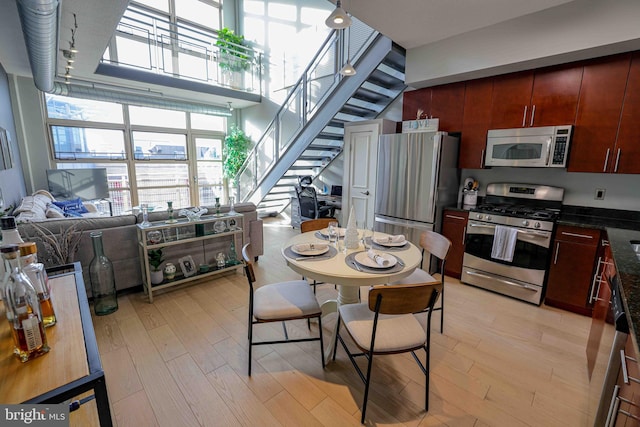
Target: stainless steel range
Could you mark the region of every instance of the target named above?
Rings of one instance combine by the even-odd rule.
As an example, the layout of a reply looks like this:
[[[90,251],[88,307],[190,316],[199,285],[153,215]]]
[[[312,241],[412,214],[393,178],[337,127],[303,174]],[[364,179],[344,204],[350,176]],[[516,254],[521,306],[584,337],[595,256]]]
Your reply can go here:
[[[466,242],[461,281],[468,284],[483,288],[525,301],[539,305],[542,299],[546,273],[549,266],[553,228],[561,207],[564,193],[564,188],[527,184],[505,183],[494,183],[487,186],[486,195],[481,204],[470,212],[466,233]]]

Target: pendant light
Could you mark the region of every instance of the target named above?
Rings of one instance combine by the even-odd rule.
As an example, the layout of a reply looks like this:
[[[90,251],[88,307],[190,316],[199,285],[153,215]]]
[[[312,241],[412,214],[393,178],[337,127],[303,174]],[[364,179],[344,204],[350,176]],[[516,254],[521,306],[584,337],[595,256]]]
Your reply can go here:
[[[343,29],[349,27],[351,24],[351,19],[346,12],[341,6],[341,1],[337,0],[336,4],[336,8],[329,16],[325,21],[325,23],[329,28],[336,29]]]
[[[350,30],[349,28],[348,35],[348,36],[346,40],[346,47],[347,45],[346,54],[347,60],[344,66],[340,69],[339,73],[344,76],[352,76],[356,74],[356,72],[355,68],[351,65],[350,60],[350,56],[349,52],[350,48]],[[343,39],[344,37],[344,31],[346,30],[343,30]]]

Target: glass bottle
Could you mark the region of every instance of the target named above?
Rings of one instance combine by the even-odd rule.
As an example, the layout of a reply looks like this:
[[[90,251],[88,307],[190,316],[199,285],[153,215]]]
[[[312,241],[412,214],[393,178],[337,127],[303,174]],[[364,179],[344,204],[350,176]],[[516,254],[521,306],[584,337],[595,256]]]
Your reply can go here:
[[[18,244],[10,244],[0,247],[6,271],[8,271],[4,288],[4,300],[6,315],[10,325],[14,344],[14,353],[22,363],[46,354],[50,350],[45,333],[40,305],[36,291],[23,271],[20,264]]]
[[[235,215],[236,213],[234,209],[234,205],[235,199],[234,197],[230,197],[228,198],[230,207],[229,210],[228,214],[231,215]]]
[[[8,244],[19,244],[24,242],[19,233],[16,224],[15,217],[11,216],[0,217],[1,239],[1,244],[5,245]],[[0,300],[4,299],[3,298],[3,280],[5,273],[4,263],[0,261]]]
[[[174,218],[173,202],[172,201],[168,201],[167,203],[168,207],[167,209],[168,215],[167,223],[173,223],[177,221]]]
[[[27,242],[19,245],[20,257],[22,269],[29,279],[37,293],[42,313],[42,319],[45,327],[53,326],[56,322],[56,318],[51,298],[48,282],[48,277],[43,263],[38,263],[37,256],[37,247],[35,242]]]
[[[148,219],[148,203],[144,203],[140,205],[140,207],[142,212],[142,216],[143,222],[139,225],[142,227],[149,227],[151,224]]]
[[[220,215],[220,210],[221,206],[220,201],[220,197],[215,197],[215,211],[216,215]]]
[[[235,242],[235,238],[233,237],[232,236],[229,252],[227,256],[227,264],[230,265],[234,265],[238,264],[237,259],[236,249]]]
[[[89,234],[93,243],[94,256],[89,266],[91,286],[94,306],[95,315],[106,315],[116,311],[118,306],[113,266],[111,262],[104,253],[102,239],[102,232],[98,231],[94,231]]]

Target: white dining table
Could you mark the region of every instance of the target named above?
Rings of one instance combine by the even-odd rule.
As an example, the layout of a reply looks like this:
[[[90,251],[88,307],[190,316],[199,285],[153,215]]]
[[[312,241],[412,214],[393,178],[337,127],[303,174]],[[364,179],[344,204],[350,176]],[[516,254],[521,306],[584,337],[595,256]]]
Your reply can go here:
[[[373,272],[369,269],[357,270],[353,264],[349,265],[346,262],[350,254],[365,251],[362,241],[357,249],[338,250],[336,255],[330,258],[318,258],[297,256],[288,249],[293,245],[306,243],[334,245],[318,237],[317,230],[297,235],[286,242],[281,252],[289,267],[293,270],[306,278],[338,285],[338,295],[336,300],[328,300],[322,303],[322,316],[337,312],[341,304],[359,303],[359,287],[368,286],[393,282],[409,275],[419,266],[422,259],[422,252],[418,247],[409,242],[401,250],[392,248],[388,252],[396,257],[402,268],[382,269]],[[340,322],[336,321],[332,333],[325,351],[325,360],[329,363],[332,355],[335,335]],[[387,237],[390,235],[380,232],[375,232],[375,239]],[[376,252],[386,252],[377,247]]]

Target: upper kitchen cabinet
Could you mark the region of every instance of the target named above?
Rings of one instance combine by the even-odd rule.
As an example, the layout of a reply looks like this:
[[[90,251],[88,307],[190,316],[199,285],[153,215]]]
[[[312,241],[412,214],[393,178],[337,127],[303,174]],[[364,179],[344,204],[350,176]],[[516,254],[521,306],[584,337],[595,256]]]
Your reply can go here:
[[[465,92],[465,82],[461,82],[446,85],[433,87],[432,92],[430,117],[440,119],[439,126],[439,130],[450,132],[460,132],[462,129]]]
[[[406,91],[403,95],[403,120],[414,120],[418,119],[418,110],[423,110],[422,114],[419,118],[439,118],[439,130],[450,132],[458,132],[462,130],[463,105],[465,94],[465,82],[459,82],[445,85],[411,91]]]
[[[615,173],[640,173],[640,142],[640,53],[636,52],[632,57],[630,70],[627,83],[619,129],[615,147],[615,156],[610,154],[610,170]]]
[[[625,91],[631,63],[631,53],[593,60],[584,63],[584,70],[580,92],[580,96],[568,167],[568,172],[613,172],[620,158],[616,149],[616,138],[621,117],[623,101],[628,102],[630,116],[625,119],[625,135],[632,135],[634,127],[637,129],[638,124],[633,123],[633,111],[638,111],[640,92],[638,86],[638,76],[634,76],[628,81],[636,88],[629,87],[629,96],[625,100]],[[634,141],[625,136],[621,143],[632,145]],[[625,168],[632,167],[632,159],[626,159]]]
[[[483,168],[487,136],[491,121],[491,111],[493,84],[493,78],[485,78],[466,82],[463,116],[462,131],[459,154],[459,160],[458,167],[462,169],[476,169]]]
[[[573,63],[538,69],[496,77],[494,81],[493,96],[491,115],[491,128],[496,129],[541,126],[566,125],[575,123],[583,70],[582,64]]]

